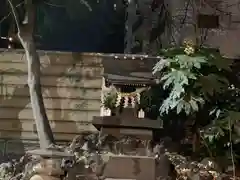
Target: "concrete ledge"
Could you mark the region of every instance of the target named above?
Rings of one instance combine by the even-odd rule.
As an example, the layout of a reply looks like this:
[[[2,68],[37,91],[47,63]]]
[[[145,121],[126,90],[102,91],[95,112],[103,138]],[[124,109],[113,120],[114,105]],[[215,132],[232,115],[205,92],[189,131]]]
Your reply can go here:
[[[84,52],[78,52],[60,51],[51,51],[39,50],[36,52],[40,53],[41,56],[42,52],[44,55],[51,54],[67,55],[78,54],[84,56],[88,56],[103,57],[112,57],[116,59],[159,59],[162,57],[158,56],[151,56],[142,54],[126,54],[108,53],[98,53],[94,52],[90,53]],[[24,54],[24,50],[22,49],[4,49],[0,48],[0,53],[7,52],[12,52]]]

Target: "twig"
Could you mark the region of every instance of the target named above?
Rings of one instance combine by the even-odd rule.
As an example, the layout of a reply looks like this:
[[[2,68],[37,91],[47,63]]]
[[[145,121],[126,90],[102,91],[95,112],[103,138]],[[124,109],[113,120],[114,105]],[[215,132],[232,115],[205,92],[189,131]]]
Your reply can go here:
[[[60,8],[65,8],[65,6],[63,5],[55,4],[45,1],[42,2],[45,4],[53,7]]]
[[[229,124],[228,122],[229,126],[229,134],[230,148],[230,152],[231,158],[233,169],[233,180],[237,179],[236,178],[236,174],[235,165],[233,152],[232,137],[232,127],[231,118],[229,118]]]
[[[12,13],[13,12],[10,12],[0,20],[0,24],[9,17]],[[24,2],[22,2],[20,3],[16,6],[16,8],[22,5]]]
[[[19,35],[20,31],[20,26],[19,22],[17,18],[16,9],[15,9],[11,0],[7,0],[11,8],[14,19],[17,27],[18,33]]]
[[[205,147],[206,147],[209,154],[212,159],[213,157],[213,156],[211,151],[203,136],[201,134],[200,136],[201,138]]]

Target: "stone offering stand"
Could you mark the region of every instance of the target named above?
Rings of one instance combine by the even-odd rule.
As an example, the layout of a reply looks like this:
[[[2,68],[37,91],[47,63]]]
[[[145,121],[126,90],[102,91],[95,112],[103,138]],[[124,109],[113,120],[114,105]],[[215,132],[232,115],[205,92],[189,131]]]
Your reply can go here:
[[[108,161],[104,169],[103,176],[106,179],[118,180],[122,179],[127,180],[156,180],[156,159],[155,155],[151,146],[153,135],[153,130],[161,129],[160,122],[157,120],[151,120],[147,118],[139,118],[134,116],[134,108],[124,108],[122,113],[117,116],[112,116],[94,117],[92,124],[100,131],[102,135],[110,135],[114,137],[119,140],[119,150],[118,154],[114,154],[108,155]]]

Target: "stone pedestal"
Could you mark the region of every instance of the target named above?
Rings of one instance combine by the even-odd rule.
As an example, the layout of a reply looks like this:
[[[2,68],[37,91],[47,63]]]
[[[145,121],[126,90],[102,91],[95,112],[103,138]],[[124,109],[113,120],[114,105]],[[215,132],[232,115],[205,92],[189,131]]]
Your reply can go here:
[[[35,171],[36,175],[32,176],[30,180],[61,180],[61,176],[65,175],[64,174],[64,171],[61,166],[63,158],[71,158],[74,156],[71,154],[69,154],[65,152],[62,152],[58,150],[50,149],[52,150],[46,149],[48,150],[43,149],[39,149],[39,150],[28,151],[27,153],[33,155],[37,155],[41,157],[42,158],[39,164],[34,167],[34,173]]]
[[[156,178],[156,161],[154,157],[140,156],[117,155],[116,155],[111,155],[104,169],[104,173],[103,176],[107,179],[124,179],[130,180],[128,179],[135,180],[155,180]]]
[[[162,128],[159,120],[151,120],[147,118],[139,118],[134,114],[133,109],[125,108],[123,113],[118,116],[94,117],[92,123],[101,133],[106,134],[113,136],[117,139],[115,148],[116,154],[125,154],[123,155],[110,155],[107,157],[103,157],[106,159],[105,164],[101,177],[110,180],[156,180],[156,158],[151,156],[153,156],[152,151],[150,144],[153,138],[153,130],[159,130]],[[138,154],[138,156],[135,155]]]
[[[62,180],[60,178],[56,177],[49,176],[45,175],[36,175],[32,176],[30,180]]]
[[[97,129],[102,131],[103,133],[115,136],[115,137],[119,137],[123,135],[127,135],[134,136],[143,140],[151,140],[153,135],[153,130],[159,130],[163,128],[160,125],[160,120],[150,120],[146,118],[138,118],[134,116],[129,116],[125,115],[117,116],[107,116],[103,117],[95,116],[93,119],[92,123]]]

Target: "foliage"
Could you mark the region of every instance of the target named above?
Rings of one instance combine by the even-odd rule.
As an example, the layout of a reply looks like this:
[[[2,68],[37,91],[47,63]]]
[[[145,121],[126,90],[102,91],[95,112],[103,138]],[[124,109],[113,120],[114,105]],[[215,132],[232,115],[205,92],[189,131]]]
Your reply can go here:
[[[235,147],[239,146],[240,141],[239,122],[240,117],[239,100],[239,89],[231,85],[228,90],[216,97],[213,101],[214,103],[211,110],[209,114],[213,119],[213,121],[202,129],[203,138],[207,143],[211,152],[214,152],[214,156],[224,155],[222,153],[229,158],[230,155],[229,150],[230,145],[232,145],[234,155],[232,156],[238,159],[239,151]]]
[[[117,99],[118,95],[118,93],[115,87],[110,87],[108,91],[103,94],[104,98],[103,96],[103,101],[102,103],[105,108],[113,109],[116,108]]]
[[[162,59],[157,63],[153,69],[153,73],[159,77],[161,85],[166,92],[167,96],[160,105],[160,114],[165,116],[169,114],[175,113],[179,115],[183,114],[194,121],[193,123],[197,123],[201,133],[200,132],[204,146],[204,150],[213,157],[223,156],[232,159],[237,157],[236,154],[237,153],[236,148],[240,141],[239,118],[240,120],[239,89],[230,84],[226,74],[231,71],[231,67],[232,61],[223,58],[217,50],[203,47],[199,48],[194,47],[191,43],[186,43],[184,47],[165,49],[160,52]],[[204,113],[208,116],[207,120],[202,118]]]
[[[227,89],[228,85],[228,81],[222,74],[223,71],[230,69],[230,63],[220,56],[215,50],[204,48],[195,49],[188,45],[187,47],[183,47],[171,49],[167,49],[163,50],[160,54],[163,58],[154,66],[153,72],[155,75],[159,75],[160,82],[164,83],[163,84],[163,88],[170,91],[169,95],[163,102],[160,108],[161,114],[168,114],[172,110],[176,110],[178,114],[184,111],[188,115],[192,113],[197,112],[206,102],[209,98],[209,96],[212,96],[217,93],[222,92]]]

